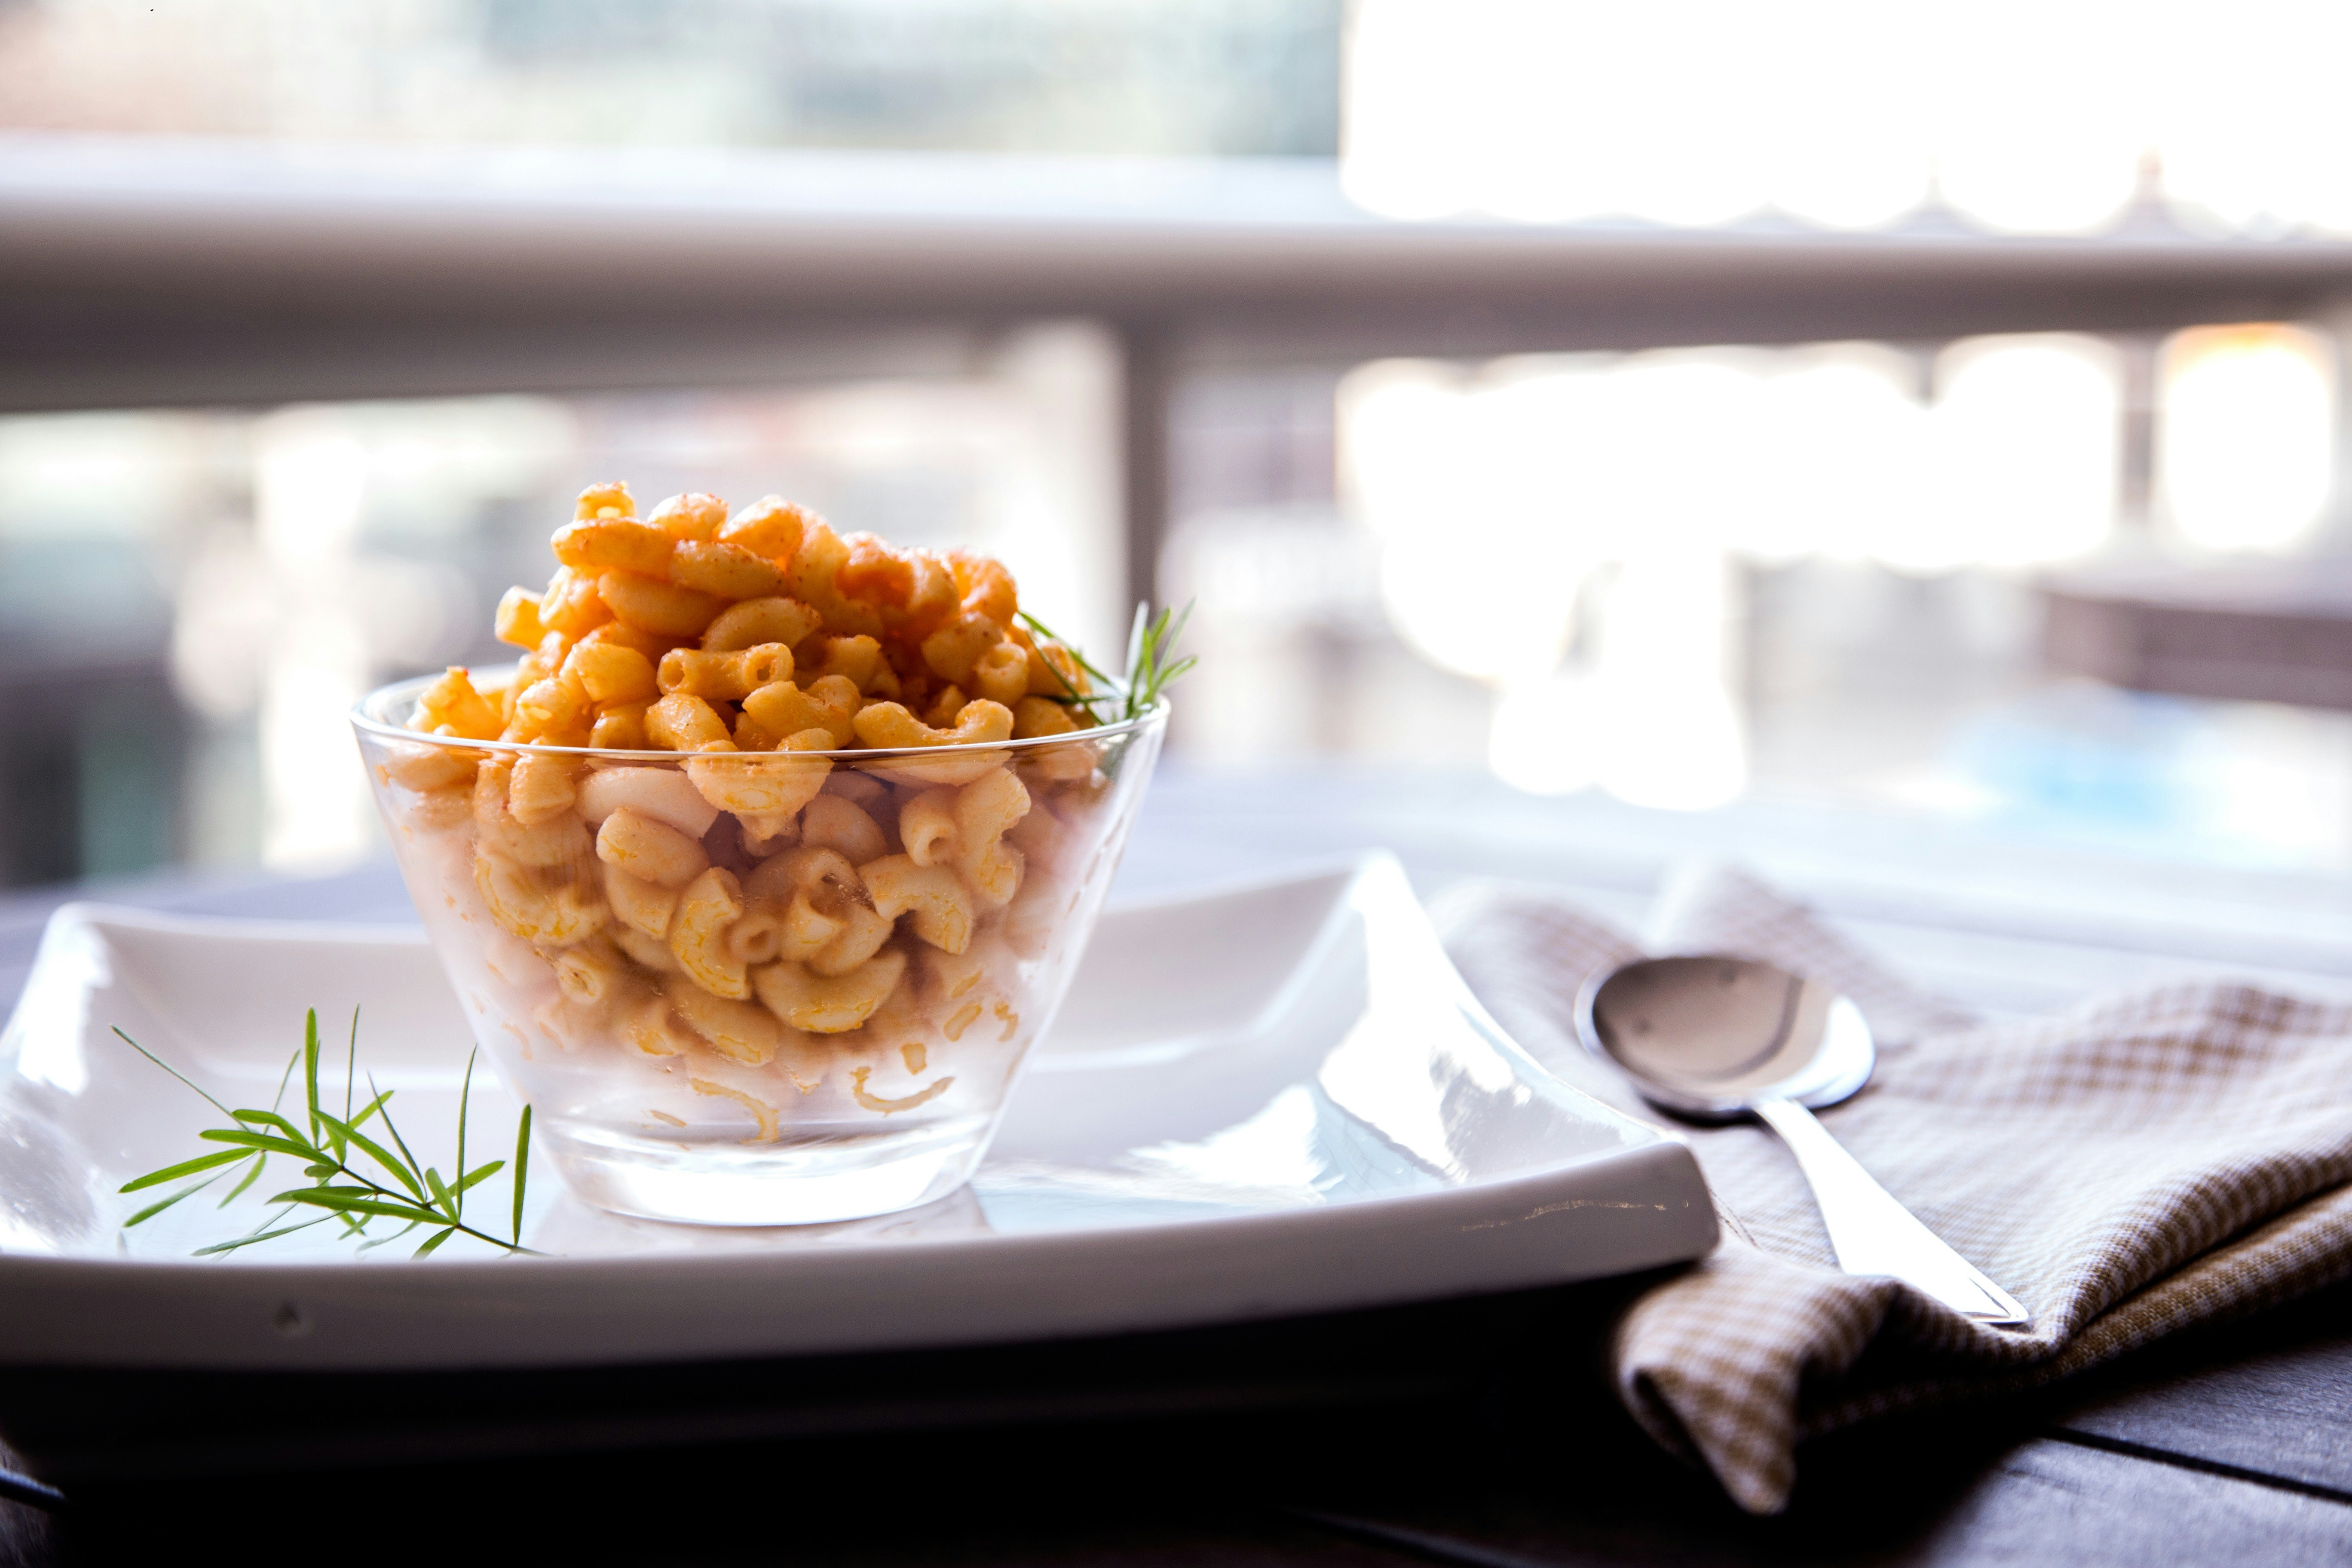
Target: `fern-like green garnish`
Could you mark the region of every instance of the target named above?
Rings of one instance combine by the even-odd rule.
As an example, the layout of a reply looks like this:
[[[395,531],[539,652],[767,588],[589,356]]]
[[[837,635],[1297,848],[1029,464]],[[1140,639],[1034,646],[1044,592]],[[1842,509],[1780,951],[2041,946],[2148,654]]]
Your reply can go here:
[[[284,1206],[241,1237],[196,1249],[195,1256],[219,1255],[334,1220],[349,1237],[364,1237],[362,1251],[400,1239],[422,1227],[430,1231],[414,1255],[425,1258],[458,1233],[512,1254],[530,1251],[520,1245],[531,1111],[526,1104],[520,1118],[512,1172],[511,1237],[503,1239],[463,1221],[465,1194],[508,1165],[502,1159],[465,1170],[465,1141],[476,1052],[468,1056],[458,1118],[457,1178],[451,1181],[416,1160],[391,1119],[392,1091],[378,1091],[371,1075],[372,1100],[353,1114],[358,1016],[355,1008],[347,1055],[343,1113],[340,1118],[321,1108],[318,1019],[315,1008],[307,1013],[303,1046],[291,1058],[268,1110],[231,1110],[117,1027],[114,1035],[212,1104],[231,1125],[203,1131],[200,1139],[229,1146],[142,1175],[119,1189],[127,1194],[211,1172],[124,1221],[125,1229],[142,1223],[246,1164],[245,1173],[220,1204],[222,1207],[257,1181],[271,1154],[286,1154],[299,1161],[313,1184],[282,1191],[268,1201]],[[297,1061],[303,1066],[305,1130],[279,1111]],[[367,1228],[378,1219],[404,1220],[404,1229],[373,1237]],[[307,1207],[328,1211],[295,1224],[280,1224]],[[392,1151],[363,1131],[378,1121]]]
[[[1045,662],[1063,686],[1065,694],[1049,699],[1064,705],[1085,707],[1098,722],[1124,721],[1140,717],[1154,707],[1166,689],[1197,665],[1195,657],[1171,659],[1192,612],[1192,603],[1174,615],[1164,606],[1154,618],[1147,603],[1138,603],[1132,623],[1124,679],[1112,678],[1087,660],[1077,648],[1028,612],[1019,612],[1019,617],[1032,632],[1064,649],[1091,679],[1106,689],[1099,693],[1082,693],[1049,657]]]

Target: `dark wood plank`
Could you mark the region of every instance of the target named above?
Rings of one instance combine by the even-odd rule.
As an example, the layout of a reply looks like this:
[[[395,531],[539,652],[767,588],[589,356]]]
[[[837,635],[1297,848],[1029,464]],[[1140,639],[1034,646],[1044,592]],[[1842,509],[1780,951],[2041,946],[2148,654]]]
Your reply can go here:
[[[1662,1456],[1622,1415],[1595,1374],[1596,1328],[1612,1304],[1597,1291],[1495,1341],[1505,1392],[1485,1398],[1343,1411],[1262,1411],[1234,1419],[1002,1426],[508,1460],[488,1458],[277,1476],[144,1474],[75,1487],[78,1513],[62,1528],[66,1549],[89,1561],[154,1560],[225,1498],[264,1496],[289,1529],[324,1530],[357,1492],[511,1501],[507,1517],[467,1528],[471,1546],[571,1560],[699,1563],[793,1560],[893,1568],[941,1564],[1297,1563],[1307,1568],[1393,1568],[1412,1561],[1496,1564],[1883,1565],[2012,1563],[2315,1563],[2352,1561],[2352,1505],[2041,1434],[2050,1408],[2023,1404],[1891,1420],[1808,1446],[1795,1506],[1776,1521],[1741,1516],[1706,1479]],[[444,1515],[406,1505],[376,1512],[354,1561],[412,1562],[443,1539]],[[583,1387],[621,1393],[617,1380],[589,1372]]]
[[[1824,1564],[1827,1568],[1979,1564],[2321,1563],[2352,1560],[2352,1506],[1958,1419],[1911,1421],[1812,1447],[1796,1507],[1778,1521],[1740,1516],[1706,1480],[1664,1459],[1622,1425],[1570,1397],[1547,1443],[1470,1407],[1248,1425],[1163,1423],[1057,1433],[997,1431],[513,1462],[404,1467],[359,1474],[143,1480],[79,1491],[54,1556],[30,1552],[19,1561],[160,1561],[185,1547],[193,1520],[215,1516],[226,1500],[265,1498],[277,1528],[314,1540],[352,1520],[354,1495],[382,1499],[339,1562],[409,1563],[448,1547],[452,1515],[463,1511],[468,1556],[723,1564],[782,1560],[883,1568],[1223,1564],[1383,1568],[1435,1561],[1530,1568]]]
[[[977,1510],[958,1499],[957,1513],[901,1491],[894,1478],[878,1474],[866,1491],[808,1496],[780,1477],[726,1497],[688,1488],[656,1497],[598,1500],[569,1493],[503,1500],[474,1491],[443,1499],[444,1512],[426,1500],[361,1492],[348,1512],[302,1510],[295,1515],[313,1542],[336,1540],[354,1521],[366,1526],[357,1543],[333,1546],[337,1563],[410,1566],[420,1562],[557,1561],[580,1565],[820,1563],[837,1568],[1423,1568],[1425,1552],[1328,1530],[1315,1523],[1248,1510],[1203,1510],[1173,1504],[1110,1516],[1098,1510],[1058,1510],[1034,1494]],[[189,1511],[151,1529],[88,1531],[70,1524],[18,1557],[0,1556],[10,1567],[190,1560],[191,1520],[212,1512],[205,1500],[185,1500]],[[435,1531],[395,1530],[389,1540],[373,1528],[375,1518],[412,1509],[439,1520]],[[636,1513],[635,1522],[615,1528],[548,1527],[550,1511],[572,1508],[610,1527],[620,1510]]]
[[[1181,1425],[1099,1429],[1076,1440],[1052,1434],[992,1431],[930,1438],[880,1438],[808,1444],[242,1477],[151,1478],[133,1484],[79,1487],[47,1543],[23,1557],[30,1564],[191,1561],[190,1542],[231,1532],[220,1521],[233,1505],[255,1504],[274,1540],[330,1545],[338,1568],[441,1562],[668,1564],[819,1563],[848,1568],[1181,1568],[1206,1563],[1245,1568],[1410,1568],[1426,1554],[1340,1531],[1266,1506],[1251,1494],[1244,1470],[1266,1471],[1270,1455],[1247,1432]]]
[[[1466,1563],[1532,1565],[1854,1565],[2061,1564],[2352,1562],[2352,1504],[2286,1482],[2234,1478],[2195,1460],[2117,1452],[2050,1427],[2054,1401],[2017,1401],[1893,1417],[1805,1445],[1795,1498],[1782,1517],[1758,1520],[1738,1512],[1707,1477],[1663,1455],[1589,1379],[1577,1381],[1563,1370],[1490,1412],[1483,1433],[1423,1433],[1418,1466],[1331,1476],[1295,1492],[1301,1515],[1368,1540]]]
[[[2056,1419],[2056,1429],[2126,1450],[2145,1450],[2283,1479],[2352,1499],[2352,1285],[2347,1283],[2277,1311],[2183,1340],[2126,1363],[2072,1396]]]
[[[2053,1568],[2138,1568],[2176,1563],[2340,1564],[2352,1558],[2352,1506],[2044,1438],[2017,1447],[1952,1499],[1911,1498],[1922,1507],[1908,1514],[1860,1496],[1846,1500],[1856,1517],[1843,1521],[1823,1517],[1828,1503],[1774,1521],[1734,1520],[1706,1510],[1639,1515],[1579,1490],[1557,1500],[1521,1496],[1370,1511],[1318,1510],[1308,1516],[1364,1540],[1483,1568],[1731,1568],[1801,1563],[1827,1568],[1957,1568],[1962,1565],[2049,1565]]]
[[[1308,1521],[1255,1512],[1193,1513],[1178,1507],[1147,1510],[1110,1519],[1088,1510],[1073,1517],[1041,1509],[1032,1502],[1016,1510],[1027,1517],[961,1525],[937,1519],[912,1531],[893,1526],[829,1552],[824,1561],[850,1568],[1417,1568],[1427,1561],[1419,1551],[1335,1532]]]

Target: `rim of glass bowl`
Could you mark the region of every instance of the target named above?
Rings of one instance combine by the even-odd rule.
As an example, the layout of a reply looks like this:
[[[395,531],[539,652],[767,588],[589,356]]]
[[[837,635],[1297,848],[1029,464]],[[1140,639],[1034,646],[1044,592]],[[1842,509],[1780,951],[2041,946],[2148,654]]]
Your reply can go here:
[[[698,757],[738,756],[751,758],[783,756],[872,761],[891,758],[937,758],[968,752],[1035,749],[1079,742],[1092,742],[1134,732],[1165,722],[1171,709],[1164,695],[1150,710],[1137,717],[1055,735],[906,748],[862,748],[802,752],[683,752],[677,751],[558,746],[497,740],[475,740],[415,731],[378,714],[397,704],[404,714],[418,693],[442,675],[433,672],[386,684],[362,697],[349,710],[352,721],[359,731],[388,742],[440,745],[476,751],[537,752],[590,758],[675,763]]]

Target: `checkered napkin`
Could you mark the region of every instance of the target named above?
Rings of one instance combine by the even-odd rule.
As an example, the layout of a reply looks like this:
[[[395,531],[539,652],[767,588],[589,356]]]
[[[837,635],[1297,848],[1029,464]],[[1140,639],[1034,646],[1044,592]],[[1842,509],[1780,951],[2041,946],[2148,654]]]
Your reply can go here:
[[[1685,878],[1659,912],[1654,949],[1756,955],[1836,984],[1861,1005],[1882,1046],[1878,1071],[1864,1091],[1822,1119],[1873,1174],[1937,1233],[2027,1305],[2030,1331],[1988,1330],[1895,1281],[1843,1275],[1794,1160],[1760,1125],[1683,1128],[1714,1191],[1727,1237],[1715,1256],[1644,1292],[1616,1325],[1610,1357],[1622,1399],[1662,1444],[1702,1458],[1740,1506],[1765,1514],[1786,1505],[1800,1439],[1896,1408],[2016,1390],[2066,1376],[2187,1326],[2242,1315],[2352,1274],[2352,1009],[2233,984],[2193,981],[2147,988],[2028,1021],[1988,1024],[1899,980],[1798,905],[1740,874],[1718,868]],[[1434,908],[1460,970],[1505,1027],[1562,1078],[1630,1115],[1661,1120],[1576,1039],[1573,1004],[1588,973],[1638,954],[1631,939],[1543,892],[1484,884],[1455,889]]]

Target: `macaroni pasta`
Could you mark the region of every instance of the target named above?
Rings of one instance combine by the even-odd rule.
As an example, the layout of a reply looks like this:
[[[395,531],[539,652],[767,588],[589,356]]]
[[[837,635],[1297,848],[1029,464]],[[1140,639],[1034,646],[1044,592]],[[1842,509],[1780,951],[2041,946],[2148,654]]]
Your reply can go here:
[[[484,982],[517,1034],[585,1070],[635,1073],[648,1085],[644,1125],[681,1130],[729,1116],[753,1142],[781,1138],[799,1121],[946,1115],[1000,1093],[1018,1059],[1052,933],[1105,857],[1107,780],[1079,660],[1022,627],[1017,587],[1001,563],[966,552],[898,549],[772,497],[732,512],[709,495],[676,496],[642,515],[625,485],[592,486],[551,541],[558,567],[543,591],[510,590],[497,606],[496,635],[521,651],[511,674],[451,668],[422,688],[408,722],[416,742],[390,747],[379,770],[404,833],[433,848],[451,918],[485,926]]]

